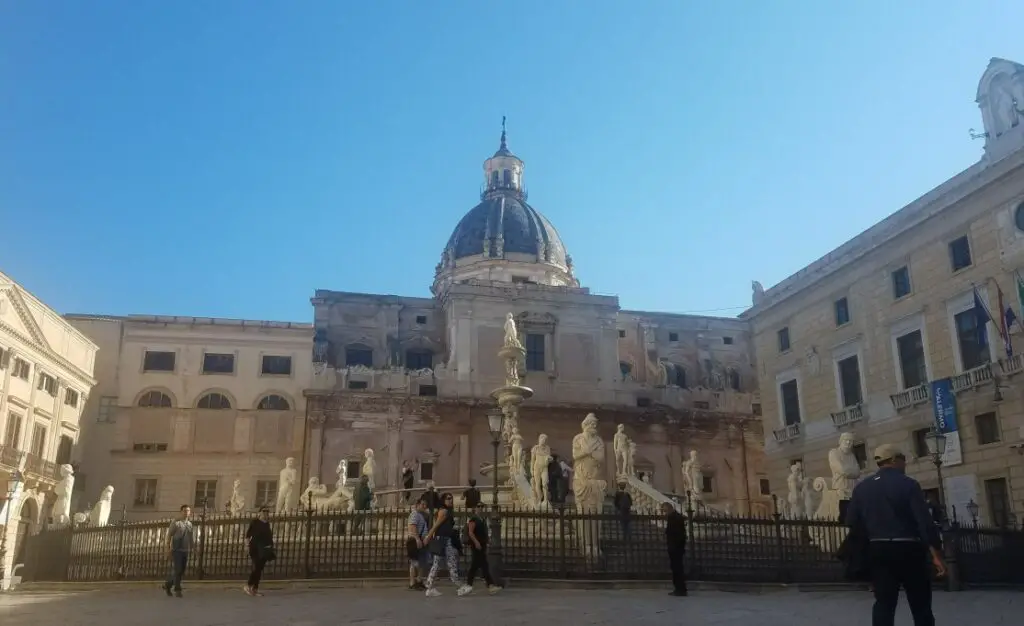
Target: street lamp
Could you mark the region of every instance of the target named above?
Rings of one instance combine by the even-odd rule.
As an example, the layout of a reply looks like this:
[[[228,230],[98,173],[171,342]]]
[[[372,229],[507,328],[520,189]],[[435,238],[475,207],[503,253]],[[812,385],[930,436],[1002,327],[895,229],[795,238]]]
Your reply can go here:
[[[943,481],[942,470],[942,461],[946,448],[947,440],[945,435],[938,428],[934,427],[925,435],[925,442],[929,453],[936,468],[938,481],[940,507],[944,519],[946,516],[946,500]]]
[[[500,586],[504,586],[504,581],[501,576],[503,568],[503,558],[501,540],[501,526],[500,511],[498,503],[498,450],[501,442],[505,415],[501,409],[488,411],[487,417],[493,451],[492,480],[492,506],[490,524],[490,540],[488,544],[488,560],[493,580]]]
[[[977,521],[979,513],[979,506],[972,498],[966,506],[968,512],[972,519],[972,524],[977,526]]]

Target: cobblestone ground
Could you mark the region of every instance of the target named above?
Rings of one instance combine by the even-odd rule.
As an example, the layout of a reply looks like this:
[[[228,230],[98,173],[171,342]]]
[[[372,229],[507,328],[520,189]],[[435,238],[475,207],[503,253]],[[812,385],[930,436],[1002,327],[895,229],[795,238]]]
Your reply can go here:
[[[544,623],[573,625],[634,624],[653,625],[689,623],[722,626],[863,626],[870,623],[871,598],[867,593],[779,591],[760,594],[697,592],[687,598],[668,597],[664,592],[645,590],[569,590],[507,589],[498,596],[474,595],[458,598],[450,586],[443,597],[427,599],[421,593],[388,589],[268,590],[264,598],[248,598],[240,590],[200,589],[188,592],[184,599],[167,598],[157,588],[87,592],[0,594],[0,623],[14,626],[62,624],[80,626],[102,625],[187,626],[242,625],[249,626],[312,626],[342,624],[392,625],[453,624],[479,624],[488,626],[535,625],[540,617]],[[977,591],[936,595],[935,607],[939,625],[974,624],[988,626],[1019,624],[1024,610],[1024,593],[1008,591]],[[913,623],[903,605],[896,624],[909,626]]]

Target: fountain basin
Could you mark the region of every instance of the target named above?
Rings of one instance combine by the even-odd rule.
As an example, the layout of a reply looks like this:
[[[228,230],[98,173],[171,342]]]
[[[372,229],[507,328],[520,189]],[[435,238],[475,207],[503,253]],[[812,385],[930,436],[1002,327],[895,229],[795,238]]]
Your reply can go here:
[[[506,385],[492,391],[490,395],[497,402],[499,406],[518,406],[525,400],[533,396],[534,392],[531,388],[519,385]]]

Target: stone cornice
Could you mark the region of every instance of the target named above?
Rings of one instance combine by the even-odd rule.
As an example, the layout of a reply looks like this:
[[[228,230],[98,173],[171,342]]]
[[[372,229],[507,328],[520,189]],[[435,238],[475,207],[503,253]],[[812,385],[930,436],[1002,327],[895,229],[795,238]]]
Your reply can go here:
[[[862,258],[871,252],[905,234],[914,228],[952,208],[956,208],[964,199],[1004,177],[1017,172],[1024,163],[1024,150],[995,163],[981,161],[964,170],[812,263],[765,291],[761,301],[739,315],[740,319],[748,320],[762,314]]]
[[[10,325],[0,321],[0,330],[19,340],[23,346],[13,348],[15,356],[22,355],[29,356],[27,352],[32,352],[32,360],[42,365],[43,369],[52,371],[53,367],[45,363],[47,359],[51,360],[54,364],[69,374],[84,386],[83,393],[87,393],[98,382],[94,378],[60,355],[45,347],[38,344],[30,337],[24,335]]]

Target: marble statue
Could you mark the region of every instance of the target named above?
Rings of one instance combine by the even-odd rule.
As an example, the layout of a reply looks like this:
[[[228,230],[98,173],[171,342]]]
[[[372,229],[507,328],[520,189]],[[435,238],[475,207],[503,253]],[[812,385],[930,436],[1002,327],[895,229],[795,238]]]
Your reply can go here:
[[[849,432],[841,434],[837,448],[831,449],[828,455],[829,465],[832,475],[831,488],[837,492],[840,501],[851,499],[853,489],[857,480],[861,474],[860,466],[852,450],[854,443],[853,435]]]
[[[548,470],[548,465],[551,459],[551,452],[550,447],[547,443],[548,438],[546,434],[540,434],[536,445],[531,448],[531,490],[534,500],[538,504],[542,504],[547,502],[548,498],[548,485],[549,481]]]
[[[751,285],[752,287],[752,304],[755,306],[759,304],[765,297],[765,289],[759,281],[752,281]]]
[[[340,460],[338,465],[336,469],[336,474],[338,478],[336,485],[336,487],[342,487],[347,484],[347,480],[348,462],[344,458]]]
[[[96,504],[91,507],[88,512],[84,512],[76,513],[73,517],[74,524],[77,525],[87,524],[91,527],[103,527],[108,524],[110,516],[114,487],[109,485],[101,491],[100,497]]]
[[[507,313],[504,325],[504,347],[508,348],[523,349],[523,347],[518,337],[518,333],[513,314],[510,312]]]
[[[519,368],[518,359],[514,358],[505,358],[506,372],[506,385],[517,386],[521,384],[521,378],[519,374]]]
[[[245,504],[245,500],[241,493],[241,479],[235,479],[233,486],[231,495],[228,504],[228,508],[231,515],[236,517],[240,516],[244,512]]]
[[[619,424],[613,439],[613,447],[616,469],[616,476],[629,475],[628,465],[629,443],[629,439],[625,432],[625,428],[623,424]]]
[[[803,507],[803,513],[805,517],[809,518],[813,517],[816,509],[816,504],[815,491],[813,487],[811,478],[803,474],[802,481]]]
[[[642,481],[648,484],[651,484],[651,476],[650,472],[645,472]]]
[[[625,471],[626,476],[636,476],[635,463],[635,457],[637,449],[637,445],[633,440],[628,440]]]
[[[804,497],[803,490],[805,481],[800,463],[793,463],[790,468],[790,472],[787,478],[787,485],[788,489],[787,498],[789,515],[796,519],[803,517],[804,513]]]
[[[307,488],[301,495],[299,500],[303,508],[312,508],[317,507],[318,503],[327,495],[327,487],[321,484],[318,478],[314,476],[309,479]]]
[[[278,490],[275,509],[276,513],[280,514],[294,509],[296,505],[296,493],[298,478],[298,473],[295,467],[295,460],[292,456],[285,459],[285,467],[281,470],[279,475]]]
[[[578,509],[599,510],[603,506],[607,482],[601,479],[603,462],[605,458],[605,445],[597,431],[597,417],[591,412],[582,421],[582,432],[574,437],[572,441],[573,471],[573,489]]]
[[[367,477],[369,487],[371,492],[375,491],[375,483],[376,463],[374,459],[374,453],[373,449],[367,448],[364,453],[364,462],[362,466],[362,475]]]
[[[704,476],[700,464],[697,450],[691,450],[689,459],[683,463],[682,470],[684,487],[690,494],[693,499],[702,501],[703,495]]]
[[[524,471],[523,456],[523,438],[520,434],[517,427],[513,427],[510,438],[510,449],[511,451],[509,463],[509,469],[510,473],[520,473]]]
[[[73,468],[70,464],[64,464],[59,467],[60,479],[54,488],[54,491],[57,497],[53,507],[53,521],[57,524],[68,524],[71,520],[70,511],[73,488],[75,480]]]

